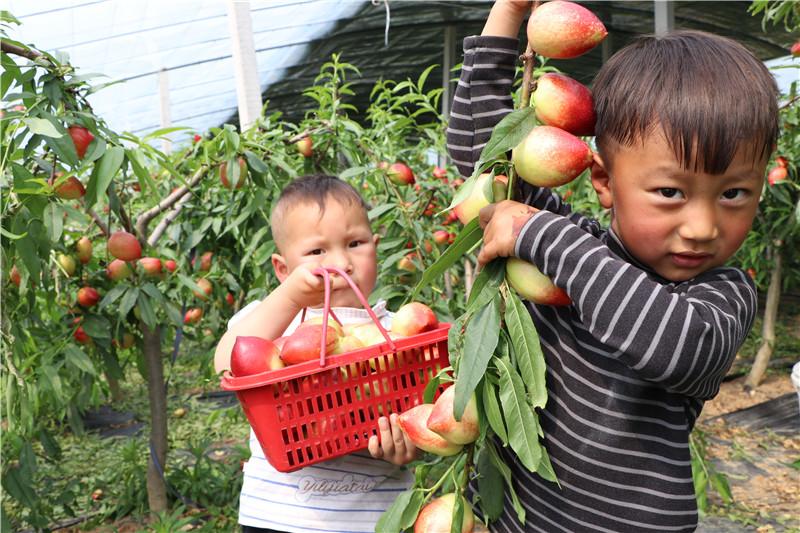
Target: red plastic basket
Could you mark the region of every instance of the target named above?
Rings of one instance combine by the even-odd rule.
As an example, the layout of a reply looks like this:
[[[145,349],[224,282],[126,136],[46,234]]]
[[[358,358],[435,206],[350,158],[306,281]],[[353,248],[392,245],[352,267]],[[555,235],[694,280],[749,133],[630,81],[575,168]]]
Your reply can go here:
[[[323,324],[327,323],[330,307],[329,270],[345,278],[385,337],[386,342],[344,354],[324,357],[325,338],[322,339],[322,354],[319,362],[313,361],[255,375],[235,377],[225,370],[221,379],[221,388],[235,392],[268,461],[277,471],[288,472],[366,448],[369,437],[377,432],[377,419],[394,412],[399,413],[423,402],[424,390],[433,376],[449,365],[447,342],[449,324],[441,324],[437,329],[401,339],[391,339],[352,280],[343,271],[333,268],[314,271],[325,278],[325,301],[323,309]]]

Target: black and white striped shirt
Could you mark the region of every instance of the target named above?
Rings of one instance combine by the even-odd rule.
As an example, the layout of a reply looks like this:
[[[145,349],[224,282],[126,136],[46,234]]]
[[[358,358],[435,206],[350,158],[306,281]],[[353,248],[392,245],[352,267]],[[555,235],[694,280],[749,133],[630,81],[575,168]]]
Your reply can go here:
[[[505,512],[492,527],[497,532],[623,531],[628,532],[694,531],[697,520],[688,438],[705,400],[713,397],[753,322],[756,306],[755,286],[747,275],[735,268],[715,268],[681,284],[665,280],[630,255],[613,231],[604,229],[595,221],[574,213],[553,192],[524,184],[524,202],[540,209],[526,224],[516,243],[516,255],[533,263],[571,296],[571,307],[555,307],[526,303],[540,336],[547,364],[548,403],[541,416],[544,440],[561,488],[528,472],[507,447],[501,453],[513,470],[515,489],[527,511],[527,522],[520,525],[507,496]],[[463,175],[469,176],[495,124],[512,109],[510,94],[517,52],[517,40],[497,37],[468,37],[464,44],[464,66],[454,100],[447,135],[448,151]]]

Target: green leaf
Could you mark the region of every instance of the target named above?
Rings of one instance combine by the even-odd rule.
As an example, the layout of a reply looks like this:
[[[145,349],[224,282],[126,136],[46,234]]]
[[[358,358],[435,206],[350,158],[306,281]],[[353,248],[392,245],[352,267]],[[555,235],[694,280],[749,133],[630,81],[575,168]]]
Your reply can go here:
[[[503,477],[501,473],[494,464],[490,453],[484,449],[479,453],[476,467],[478,474],[478,491],[480,498],[480,505],[483,511],[484,517],[490,522],[499,518],[503,512],[504,489],[503,482]]]
[[[125,154],[125,150],[119,146],[113,146],[108,148],[100,159],[95,165],[88,184],[85,197],[85,203],[87,208],[92,207],[106,192],[112,180],[119,170],[124,160]]]
[[[55,126],[48,120],[40,118],[30,117],[21,119],[32,133],[41,135],[52,138],[58,138],[63,136],[63,134],[57,130]]]
[[[11,496],[25,507],[32,509],[36,505],[37,497],[31,485],[33,480],[28,476],[22,475],[20,467],[13,467],[3,471],[2,482],[2,486]]]
[[[96,375],[96,371],[93,363],[83,350],[69,343],[64,349],[66,361],[79,370],[87,373],[91,375]]]
[[[108,319],[102,316],[96,315],[90,315],[85,318],[82,323],[82,326],[89,336],[95,339],[110,339],[111,335],[111,325]]]
[[[148,134],[143,137],[141,141],[147,142],[151,140],[156,138],[163,137],[171,133],[178,131],[190,130],[192,128],[181,126],[173,126],[171,127],[166,127],[155,130]]]
[[[525,389],[522,379],[517,373],[508,360],[496,358],[495,362],[500,375],[500,399],[504,415],[508,424],[509,441],[511,446],[524,466],[532,472],[536,471],[541,458],[541,446],[538,440],[538,424],[534,416],[533,408],[529,406],[525,397]]]
[[[536,125],[535,114],[535,109],[530,106],[515,110],[507,115],[495,126],[490,139],[483,149],[480,157],[480,161],[488,161],[514,148],[524,140],[524,139]]]
[[[123,284],[117,284],[104,296],[99,305],[99,310],[102,310],[113,303],[118,299],[128,290],[128,286]]]
[[[542,456],[537,469],[537,474],[544,479],[556,483],[558,483],[556,476],[549,458],[549,455],[546,448],[542,447]]]
[[[508,437],[507,430],[505,425],[497,396],[497,387],[490,379],[484,379],[482,390],[482,403],[487,420],[494,433],[500,438],[504,445],[508,445]]]
[[[425,270],[419,282],[415,288],[409,299],[413,300],[417,298],[421,290],[427,286],[442,274],[477,244],[481,240],[483,233],[476,218],[465,225],[454,241],[431,266]]]
[[[61,380],[56,368],[46,364],[39,367],[40,371],[50,384],[53,394],[57,397],[63,397],[63,389]]]
[[[520,299],[513,291],[509,291],[506,304],[505,322],[509,333],[516,358],[516,364],[529,395],[531,405],[538,408],[543,408],[547,400],[547,393],[545,381],[546,371],[546,364],[540,344],[539,337],[529,313]]]
[[[512,505],[517,513],[518,521],[524,524],[526,513],[519,500],[513,485],[513,481],[511,471],[499,454],[494,444],[491,440],[487,440],[484,445],[483,451],[488,452],[492,462],[502,476],[510,493]]]
[[[47,231],[48,238],[54,243],[56,243],[60,240],[63,230],[63,216],[64,212],[60,205],[56,202],[50,202],[45,208],[43,214],[44,224]]]
[[[466,328],[463,355],[459,363],[454,404],[454,413],[456,420],[459,420],[476,387],[485,374],[488,363],[492,356],[497,345],[500,331],[500,298],[499,294],[485,306],[476,313],[467,324]]]
[[[50,459],[58,460],[61,456],[61,449],[58,444],[58,443],[45,428],[39,430],[39,439],[45,452]]]
[[[25,237],[14,241],[15,247],[25,266],[29,273],[32,280],[37,280],[40,275],[40,260],[37,251],[37,247],[32,235],[28,235]],[[16,229],[16,223],[22,221],[22,217],[18,215],[15,220],[15,232],[19,233],[20,229]]]
[[[125,294],[120,303],[119,308],[119,316],[124,319],[136,303],[140,290],[136,287],[130,287]]]
[[[380,517],[375,527],[375,530],[387,533],[400,533],[402,526],[402,519],[405,511],[411,501],[414,490],[406,490],[398,495],[392,504]]]
[[[414,490],[413,494],[402,515],[400,525],[402,530],[409,530],[414,525],[425,499],[425,492],[422,490]],[[375,531],[380,531],[377,527]]]
[[[500,285],[504,278],[505,272],[505,260],[499,258],[494,260],[484,267],[475,279],[467,301],[467,312],[474,312],[478,309],[484,306],[498,293]]]
[[[710,481],[712,486],[721,497],[725,503],[731,503],[733,500],[733,496],[726,475],[716,472],[710,476]]]
[[[154,310],[149,298],[145,293],[140,291],[137,300],[138,304],[138,308],[140,312],[142,321],[151,329],[155,329],[157,325],[157,318]]]

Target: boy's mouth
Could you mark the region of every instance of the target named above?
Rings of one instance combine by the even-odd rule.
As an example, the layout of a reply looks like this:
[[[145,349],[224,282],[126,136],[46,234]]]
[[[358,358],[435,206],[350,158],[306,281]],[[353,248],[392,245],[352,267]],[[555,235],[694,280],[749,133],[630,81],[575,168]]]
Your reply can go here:
[[[670,254],[673,264],[682,268],[696,268],[700,266],[714,256],[709,253],[704,253],[684,252],[682,253],[674,253]]]

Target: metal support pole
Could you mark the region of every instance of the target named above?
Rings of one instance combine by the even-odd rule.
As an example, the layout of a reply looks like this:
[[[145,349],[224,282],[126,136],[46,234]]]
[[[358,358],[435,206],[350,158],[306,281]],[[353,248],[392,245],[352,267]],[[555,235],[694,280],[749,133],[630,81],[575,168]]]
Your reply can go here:
[[[654,0],[654,30],[656,35],[663,35],[674,30],[675,28],[674,3],[672,0]]]
[[[160,110],[161,128],[171,127],[171,117],[169,93],[169,82],[167,69],[163,68],[159,71],[158,79],[159,81],[159,94]],[[162,140],[162,151],[166,154],[170,154],[172,144],[170,140],[166,138]]]
[[[243,0],[228,0],[228,15],[231,38],[232,57],[235,73],[240,127],[243,132],[258,120],[262,105],[260,84],[257,66],[249,1]]]
[[[452,99],[454,94],[453,85],[451,81],[452,73],[451,71],[455,64],[456,48],[456,30],[454,25],[447,25],[444,30],[443,54],[442,67],[442,85],[443,91],[441,99],[441,111],[443,119],[447,122],[449,120],[449,116]],[[444,166],[446,163],[446,154],[439,154],[439,166]]]

